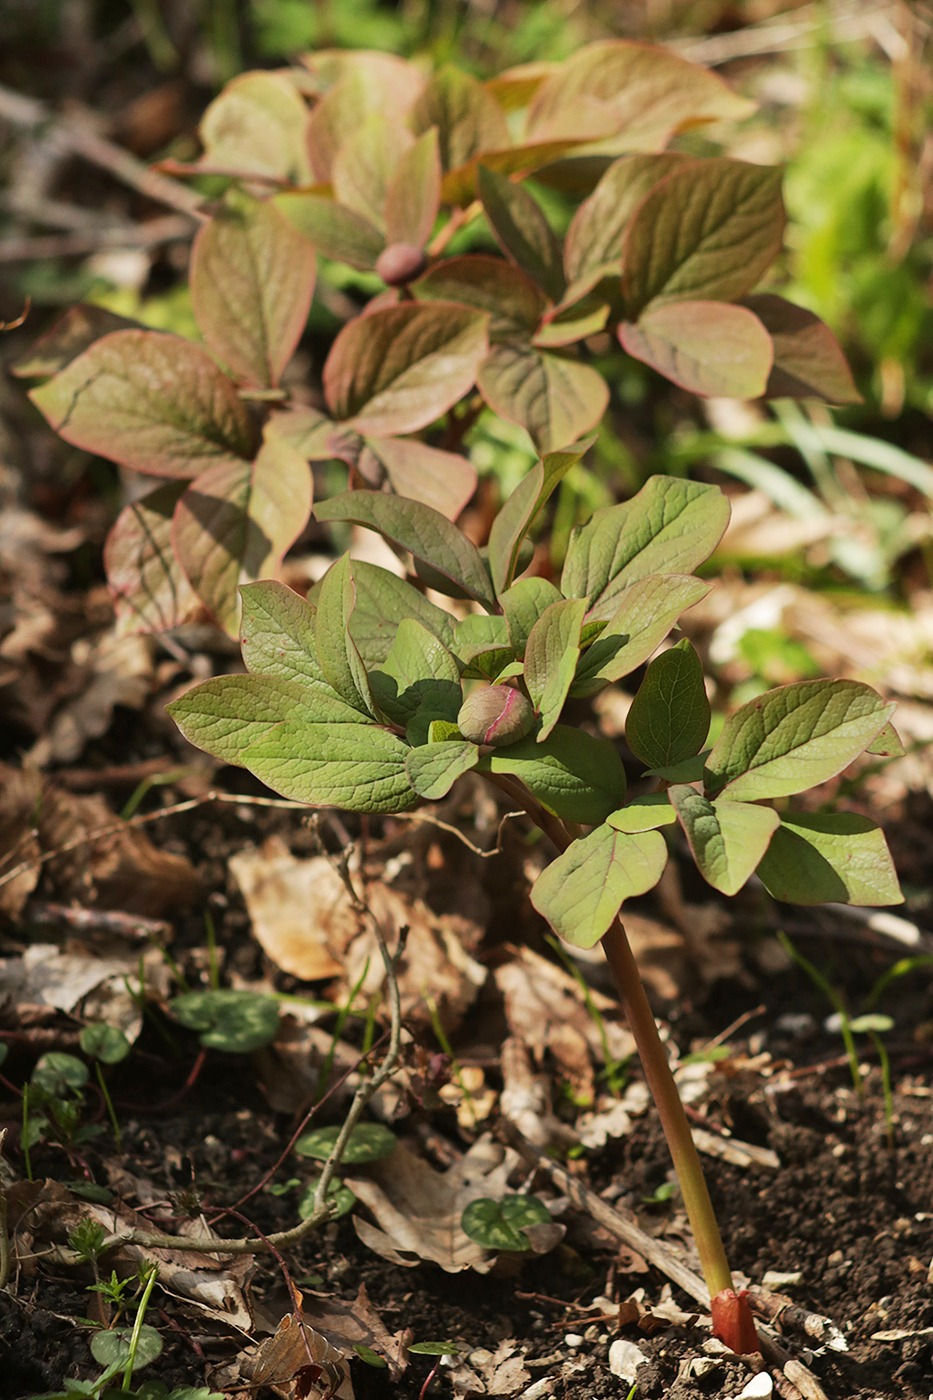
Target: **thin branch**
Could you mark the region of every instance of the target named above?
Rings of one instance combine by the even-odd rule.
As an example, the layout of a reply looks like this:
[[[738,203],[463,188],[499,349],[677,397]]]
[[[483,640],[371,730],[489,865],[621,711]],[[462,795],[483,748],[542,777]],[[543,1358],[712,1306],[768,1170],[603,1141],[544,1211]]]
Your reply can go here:
[[[0,240],[0,264],[30,261],[82,255],[109,248],[145,248],[190,238],[193,230],[190,219],[177,215],[167,215],[134,225],[117,225],[67,233]]]

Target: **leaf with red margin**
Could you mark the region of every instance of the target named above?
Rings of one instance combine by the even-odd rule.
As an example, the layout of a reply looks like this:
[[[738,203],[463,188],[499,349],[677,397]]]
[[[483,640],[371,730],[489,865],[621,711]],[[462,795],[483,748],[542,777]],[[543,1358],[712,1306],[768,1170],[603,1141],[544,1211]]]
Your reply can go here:
[[[114,601],[118,633],[155,632],[171,629],[184,623],[199,608],[199,602],[176,558],[172,546],[172,518],[179,498],[187,488],[186,480],[162,485],[125,507],[118,517],[106,540],[104,559],[108,582]]]
[[[386,190],[385,209],[386,242],[389,246],[399,243],[422,249],[430,236],[439,211],[441,183],[441,170],[438,137],[434,127],[423,134],[399,160]]]
[[[342,262],[360,271],[373,271],[385,243],[380,230],[354,211],[347,209],[328,196],[320,193],[297,191],[279,195],[272,202],[301,235],[308,239],[323,256]]]
[[[681,301],[649,307],[635,323],[622,323],[617,330],[623,349],[680,386],[700,395],[750,399],[763,395],[772,363],[772,340],[756,316],[745,307],[714,301]]]
[[[857,389],[843,351],[829,328],[813,313],[774,294],[756,294],[743,299],[742,303],[757,316],[771,336],[774,347],[774,363],[765,392],[765,397],[818,397],[837,406],[864,402]]]
[[[455,520],[475,492],[477,478],[476,471],[471,462],[463,456],[438,449],[416,440],[392,437],[366,437],[366,447],[383,466],[396,495],[419,501],[433,508],[451,520]],[[361,474],[366,475],[361,460]]]
[[[229,82],[207,109],[198,129],[206,153],[198,164],[240,170],[247,174],[262,174],[299,184],[308,182],[311,177],[306,144],[309,116],[308,108],[291,81],[284,74],[256,71],[243,74]]]
[[[47,378],[57,373],[104,335],[123,329],[144,329],[141,323],[124,317],[96,305],[80,304],[72,307],[20,357],[9,366],[10,373],[19,378]]]
[[[312,502],[311,474],[304,458],[280,438],[269,435],[254,461],[212,467],[189,486],[176,508],[173,532],[174,549],[195,591],[229,635],[238,636],[240,606],[238,586],[275,574],[285,553],[307,524]]]
[[[46,383],[29,394],[52,427],[69,443],[141,472],[166,477],[192,477],[209,468],[241,461],[251,454],[253,434],[249,415],[233,384],[203,349],[172,334],[130,329],[105,335]]]
[[[625,156],[614,162],[605,172],[591,195],[581,203],[569,226],[564,243],[564,264],[568,282],[572,283],[609,271],[619,276],[625,237],[629,223],[637,207],[654,186],[677,168],[687,158],[675,153]]]
[[[444,303],[406,303],[351,320],[336,337],[323,370],[324,393],[331,412],[359,432],[379,436],[419,431],[453,406],[472,387],[488,346],[488,316],[461,306]]]
[[[481,254],[446,258],[412,284],[411,291],[417,300],[455,303],[468,306],[490,315],[489,340],[494,344],[529,338],[537,327],[547,306],[544,296],[526,274],[500,258]]]
[[[399,161],[415,142],[411,133],[398,122],[387,119],[385,112],[369,116],[337,151],[333,161],[331,183],[338,203],[364,218],[385,234],[385,207],[388,188]]]
[[[294,351],[306,324],[314,289],[316,262],[313,248],[272,204],[237,195],[200,229],[193,244],[190,268],[190,286],[194,316],[209,347],[239,380],[252,387],[274,388]]]
[[[565,447],[593,429],[601,419],[608,402],[608,389],[604,380],[592,367],[554,352],[529,346],[502,344],[494,347],[482,364],[477,381],[478,388],[488,405],[502,417],[525,428],[538,450],[545,453]]]
[[[441,165],[445,174],[464,165],[481,152],[509,144],[509,133],[504,113],[496,100],[478,80],[448,63],[436,72],[419,95],[411,110],[410,123],[414,132],[419,136],[432,127],[437,128]]]
[[[520,184],[480,164],[477,173],[477,186],[487,220],[498,242],[508,257],[554,301],[559,301],[563,294],[565,282],[562,265],[560,244],[538,203]]]

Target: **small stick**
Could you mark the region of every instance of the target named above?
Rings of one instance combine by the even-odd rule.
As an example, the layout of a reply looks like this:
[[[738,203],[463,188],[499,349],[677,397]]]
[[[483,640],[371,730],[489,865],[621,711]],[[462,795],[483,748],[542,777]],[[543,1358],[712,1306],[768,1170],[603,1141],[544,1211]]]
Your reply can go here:
[[[193,231],[191,220],[179,215],[166,215],[135,225],[119,225],[61,234],[45,235],[29,238],[0,240],[0,264],[33,261],[93,253],[105,248],[153,247],[165,243],[189,239]]]

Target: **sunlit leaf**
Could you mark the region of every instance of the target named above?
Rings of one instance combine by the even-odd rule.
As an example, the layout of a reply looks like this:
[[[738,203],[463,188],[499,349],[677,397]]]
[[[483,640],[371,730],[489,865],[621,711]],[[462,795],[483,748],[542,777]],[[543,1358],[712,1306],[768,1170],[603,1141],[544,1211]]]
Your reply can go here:
[[[348,555],[342,555],[324,575],[317,597],[317,611],[315,621],[315,646],[318,661],[330,686],[347,703],[367,717],[382,718],[374,702],[365,665],[350,632],[350,624],[356,597],[351,562]]]
[[[579,657],[582,626],[588,604],[586,599],[561,600],[548,607],[532,628],[526,643],[524,673],[528,693],[540,717],[541,726],[536,737],[539,743],[544,742],[558,721],[571,686]]]
[[[487,1249],[523,1252],[530,1248],[529,1238],[525,1232],[526,1227],[552,1223],[552,1217],[546,1206],[534,1196],[514,1194],[500,1199],[482,1198],[471,1201],[463,1210],[460,1223],[462,1230],[476,1243]]]
[[[188,741],[227,763],[241,764],[244,749],[283,722],[292,720],[321,725],[359,724],[359,711],[321,685],[308,686],[271,675],[235,675],[215,677],[193,687],[165,708]]]
[[[476,254],[442,260],[411,286],[412,293],[418,300],[464,304],[489,315],[489,340],[493,344],[529,338],[538,326],[547,304],[543,295],[525,273],[499,258]]]
[[[405,771],[405,761],[411,749],[403,740],[375,724],[355,723],[340,724],[287,722],[278,726],[243,750],[240,762],[268,786],[285,797],[315,806],[331,806],[358,812],[396,813],[410,809],[420,800],[411,787]]]
[[[392,646],[382,666],[369,674],[372,691],[381,709],[395,723],[405,728],[420,709],[425,709],[434,718],[455,719],[462,700],[459,668],[453,656],[436,636],[417,620],[406,618],[399,623]]]
[[[248,671],[330,691],[317,657],[315,634],[316,609],[297,593],[282,583],[269,579],[241,587],[240,647]]]
[[[504,113],[495,99],[479,81],[448,63],[437,71],[429,81],[414,104],[410,119],[413,131],[419,136],[432,127],[437,128],[442,169],[446,173],[465,164],[482,151],[509,144],[509,133]]]
[[[329,195],[301,191],[279,194],[273,201],[276,207],[295,228],[302,235],[324,256],[347,264],[360,271],[373,271],[385,243],[381,231],[361,215],[340,205]]]
[[[500,594],[510,585],[517,571],[519,551],[538,513],[572,466],[582,458],[595,439],[587,439],[560,452],[550,453],[535,465],[514,490],[497,514],[490,529],[489,546],[490,565],[496,589]]]
[[[437,131],[433,127],[423,133],[398,161],[386,191],[385,210],[386,241],[388,245],[399,244],[422,249],[430,236],[437,217],[440,203],[441,169]]]
[[[405,616],[417,619],[450,649],[454,634],[454,619],[406,581],[378,566],[356,559],[352,565],[356,590],[356,603],[351,620],[351,633],[368,667],[381,665],[390,650],[399,623]]]
[[[186,481],[166,483],[123,508],[107,538],[104,559],[108,582],[113,598],[119,632],[144,632],[168,630],[185,623],[200,604],[174,553],[172,546],[172,519],[177,502],[187,487]]]
[[[475,491],[477,478],[476,470],[466,457],[436,448],[411,438],[379,437],[367,436],[366,446],[383,467],[396,495],[413,499],[431,507],[450,519],[456,519]]]
[[[625,234],[632,216],[641,201],[658,181],[675,170],[684,157],[674,153],[630,155],[613,162],[603,175],[592,194],[581,203],[568,229],[564,244],[564,265],[568,282],[573,283],[608,270],[616,276],[620,276]]]
[[[279,1004],[277,998],[249,990],[216,989],[208,991],[184,993],[168,1002],[170,1011],[183,1024],[200,1032],[201,1044],[230,1053],[247,1053],[269,1043],[277,1034],[279,1023]]]
[[[422,798],[435,802],[447,795],[458,778],[476,767],[480,751],[478,745],[462,740],[453,740],[445,743],[436,743],[415,747],[410,750],[406,762],[406,770],[412,786]]]
[[[477,176],[478,191],[491,229],[506,255],[554,301],[559,300],[565,290],[560,244],[539,205],[522,185],[480,164]]]
[[[609,683],[628,675],[650,657],[660,643],[667,635],[682,612],[693,606],[709,592],[709,585],[691,576],[677,575],[650,575],[607,597],[603,604],[587,613],[587,623],[610,612],[609,621],[581,657],[570,693],[574,696],[593,695]]]
[[[658,829],[676,822],[676,814],[669,802],[666,791],[643,794],[632,799],[622,808],[607,816],[607,823],[614,829],[623,833],[634,834]]]
[[[532,904],[564,940],[580,948],[592,947],[608,930],[625,900],[647,892],[658,882],[666,863],[667,849],[663,836],[654,830],[632,834],[619,832],[607,825],[601,825],[589,834],[575,841],[540,874],[531,892]]]
[[[388,188],[398,163],[413,143],[413,138],[405,127],[383,112],[370,115],[337,150],[332,163],[331,182],[338,203],[364,218],[384,235],[386,230],[385,207]]]
[[[670,302],[648,307],[635,323],[623,322],[617,330],[623,349],[681,387],[700,395],[750,399],[765,393],[774,358],[771,338],[757,317],[745,307],[722,302],[696,300]]]
[[[608,387],[599,373],[590,366],[554,351],[512,344],[495,345],[483,362],[476,382],[487,404],[502,417],[525,428],[539,452],[551,452],[563,448],[591,430],[599,423],[608,402]]]
[[[561,600],[560,592],[554,584],[540,577],[532,577],[519,580],[498,596],[506,618],[510,645],[516,657],[523,657],[528,637],[536,623],[550,605]]]
[[[139,322],[119,315],[103,307],[90,304],[80,304],[70,308],[22,355],[8,366],[10,373],[20,378],[47,378],[57,373],[104,335],[123,329],[143,329]]]
[[[397,1145],[397,1139],[390,1129],[379,1123],[362,1123],[356,1125],[351,1132],[340,1159],[344,1165],[368,1163],[384,1159],[394,1151]],[[329,1160],[341,1130],[340,1125],[321,1128],[315,1128],[301,1135],[294,1144],[294,1150],[298,1155],[322,1161]]]
[[[625,774],[618,751],[611,742],[566,725],[557,725],[545,741],[539,744],[533,735],[514,744],[495,750],[481,761],[481,767],[492,772],[518,777],[546,810],[566,820],[591,825],[598,823],[622,804],[625,794]]]
[[[232,80],[206,110],[198,131],[205,148],[205,162],[216,167],[270,176],[295,183],[307,182],[311,175],[306,144],[309,112],[293,83],[285,75],[269,72],[248,72]]]
[[[720,799],[712,802],[690,786],[674,784],[668,789],[668,797],[677,814],[700,872],[710,885],[726,895],[736,894],[758,866],[781,820],[774,809],[749,803]]]

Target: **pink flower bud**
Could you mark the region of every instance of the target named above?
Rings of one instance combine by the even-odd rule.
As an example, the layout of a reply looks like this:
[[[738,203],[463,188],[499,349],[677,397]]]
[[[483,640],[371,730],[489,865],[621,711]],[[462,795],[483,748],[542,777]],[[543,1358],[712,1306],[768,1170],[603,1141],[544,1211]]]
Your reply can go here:
[[[388,286],[398,286],[408,283],[422,272],[425,264],[423,252],[420,248],[404,243],[396,243],[385,248],[378,258],[375,268],[377,274]]]
[[[535,724],[535,713],[527,697],[517,689],[504,685],[487,685],[473,691],[464,702],[457,717],[458,728],[465,739],[477,744],[498,746],[513,743],[526,736]]]

